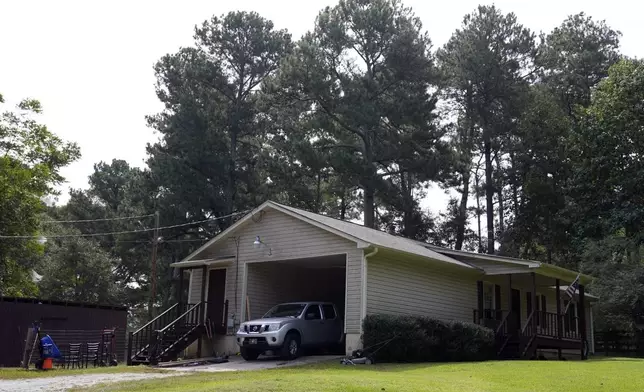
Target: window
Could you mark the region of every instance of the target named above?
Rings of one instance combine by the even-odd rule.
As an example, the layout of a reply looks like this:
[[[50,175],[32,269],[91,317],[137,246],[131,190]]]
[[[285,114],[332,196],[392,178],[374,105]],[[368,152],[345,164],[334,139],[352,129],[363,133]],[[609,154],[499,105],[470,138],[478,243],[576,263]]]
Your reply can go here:
[[[306,312],[305,317],[306,320],[321,320],[321,316],[320,307],[317,305],[311,305],[307,308]]]
[[[484,309],[493,309],[493,294],[494,296],[493,286],[488,284],[484,284]]]
[[[483,293],[484,313],[483,317],[486,319],[494,319],[494,311],[493,313],[494,305],[494,286],[488,283],[484,283],[483,288]]]
[[[322,307],[323,314],[325,319],[335,319],[336,317],[336,313],[333,305],[329,304],[323,304]]]
[[[281,304],[274,307],[265,314],[263,318],[295,317],[298,317],[302,312],[306,304]]]

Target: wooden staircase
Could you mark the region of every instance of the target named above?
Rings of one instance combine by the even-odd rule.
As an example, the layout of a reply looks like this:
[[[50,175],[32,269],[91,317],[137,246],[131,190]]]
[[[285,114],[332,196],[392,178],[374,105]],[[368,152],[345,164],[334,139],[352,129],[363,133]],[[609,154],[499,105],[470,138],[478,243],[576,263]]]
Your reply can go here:
[[[496,330],[496,335],[497,358],[505,360],[516,359],[531,359],[535,356],[537,347],[537,336],[533,318],[534,312],[529,316],[524,327],[519,331],[512,331],[508,329],[508,318],[511,317],[512,312],[508,312],[503,319]]]
[[[165,361],[176,360],[178,355],[206,332],[204,318],[205,302],[200,302],[196,304],[176,304],[171,307],[136,331],[129,334],[127,361],[127,365],[149,364],[153,365]]]

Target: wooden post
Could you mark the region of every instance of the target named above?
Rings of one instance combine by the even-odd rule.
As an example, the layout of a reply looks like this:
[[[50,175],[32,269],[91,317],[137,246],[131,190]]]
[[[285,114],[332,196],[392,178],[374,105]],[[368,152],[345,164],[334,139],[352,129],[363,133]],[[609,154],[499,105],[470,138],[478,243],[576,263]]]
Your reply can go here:
[[[483,318],[484,306],[483,281],[477,281],[477,299],[478,309],[477,324],[481,324],[481,322]]]
[[[508,283],[507,281],[508,287],[507,291],[508,299],[508,311],[511,311],[512,307],[512,278],[511,274],[509,274],[507,275]]]
[[[532,333],[532,334],[536,334],[536,318],[539,317],[539,312],[538,314],[537,309],[538,311],[537,294],[536,273],[532,272],[531,274],[532,282],[532,296],[533,312],[533,316],[530,322],[530,326]]]
[[[127,357],[126,360],[127,366],[131,366],[132,364],[132,354],[133,336],[133,332],[130,331],[128,335],[127,353]]]
[[[205,320],[205,308],[204,304],[206,296],[206,285],[208,277],[207,274],[207,266],[204,265],[202,268],[201,303],[199,307],[198,318],[199,316],[199,323],[203,325]],[[202,339],[203,338],[199,337],[198,342],[197,353],[197,357],[201,359],[202,349]]]
[[[154,318],[155,315],[154,310],[154,305],[156,301],[156,296],[157,274],[156,270],[157,262],[157,257],[159,234],[159,213],[157,210],[154,215],[155,217],[155,223],[154,236],[152,240],[151,267],[150,277],[151,283],[151,288],[149,302],[149,308],[148,310],[150,319]]]
[[[179,268],[178,270],[179,280],[177,286],[176,301],[177,299],[177,313],[176,317],[178,317],[184,312],[182,304],[183,299],[182,297],[183,293],[184,273],[184,268]]]
[[[560,287],[560,280],[556,278],[556,321],[557,339],[560,341],[558,349],[558,359],[561,360],[562,358],[561,339],[562,341],[562,331],[563,327],[562,322],[561,308]]]
[[[578,326],[580,330],[581,340],[581,359],[583,360],[587,359],[584,352],[585,344],[587,338],[586,331],[585,308],[585,295],[584,291],[585,291],[584,285],[579,285],[578,288],[579,292],[578,315]]]

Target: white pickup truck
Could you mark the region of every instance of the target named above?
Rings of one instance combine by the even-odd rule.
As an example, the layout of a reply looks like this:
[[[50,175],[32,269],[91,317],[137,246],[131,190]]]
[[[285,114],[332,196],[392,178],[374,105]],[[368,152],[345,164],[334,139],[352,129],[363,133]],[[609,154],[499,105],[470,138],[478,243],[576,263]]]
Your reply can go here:
[[[280,304],[275,306],[261,318],[242,323],[236,335],[242,357],[246,360],[255,360],[261,354],[270,351],[287,359],[293,359],[297,358],[302,347],[336,347],[344,342],[344,335],[343,318],[339,313],[335,305],[327,302],[295,302]]]

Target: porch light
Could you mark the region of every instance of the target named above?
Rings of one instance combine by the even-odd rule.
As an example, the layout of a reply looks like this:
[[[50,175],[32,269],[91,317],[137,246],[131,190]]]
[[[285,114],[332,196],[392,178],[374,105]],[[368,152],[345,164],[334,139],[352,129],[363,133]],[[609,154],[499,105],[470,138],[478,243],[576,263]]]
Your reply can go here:
[[[255,240],[253,243],[253,244],[256,249],[261,249],[259,248],[264,247],[268,245],[262,241],[261,242],[260,236],[256,236]],[[272,248],[269,247],[268,255],[271,256],[272,256]]]

